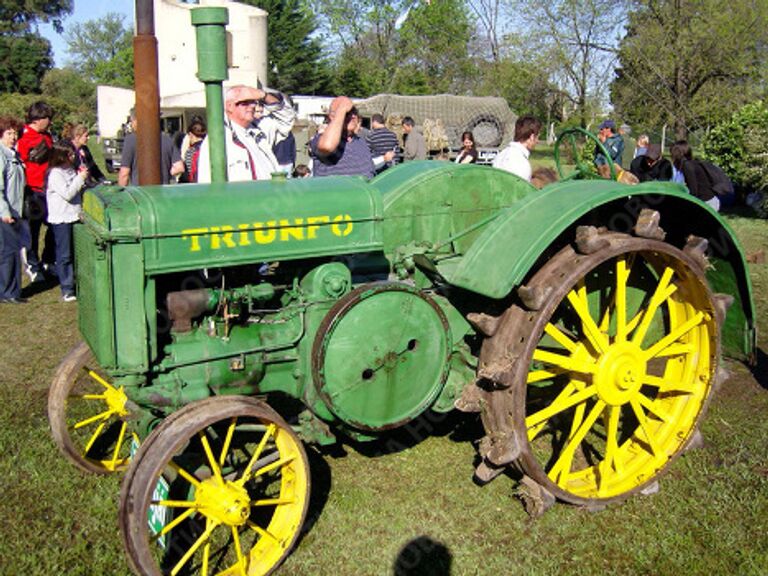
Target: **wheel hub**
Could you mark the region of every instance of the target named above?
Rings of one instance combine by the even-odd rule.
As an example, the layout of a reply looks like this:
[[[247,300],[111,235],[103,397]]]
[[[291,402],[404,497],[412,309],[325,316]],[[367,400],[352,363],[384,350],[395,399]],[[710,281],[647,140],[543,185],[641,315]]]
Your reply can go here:
[[[125,407],[128,400],[122,386],[120,388],[116,388],[109,386],[111,387],[106,388],[104,395],[106,403],[110,410],[120,418],[127,416],[129,413]]]
[[[636,395],[642,386],[646,371],[646,363],[640,347],[629,342],[624,342],[611,345],[608,350],[600,359],[595,377],[595,381],[599,397],[608,404],[614,406],[619,406],[627,403]]]
[[[198,487],[196,493],[196,503],[201,512],[206,516],[216,521],[232,526],[241,526],[245,524],[250,515],[250,508],[251,500],[245,488],[228,481],[222,482],[214,477],[202,482]]]

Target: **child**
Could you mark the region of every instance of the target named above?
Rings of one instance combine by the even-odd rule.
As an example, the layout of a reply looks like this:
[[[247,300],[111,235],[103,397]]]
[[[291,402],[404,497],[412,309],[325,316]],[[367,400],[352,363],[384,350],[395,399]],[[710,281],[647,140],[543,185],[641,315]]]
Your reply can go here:
[[[75,150],[67,144],[57,143],[52,147],[46,178],[46,194],[48,206],[48,223],[53,230],[55,242],[55,265],[62,293],[62,301],[67,302],[76,301],[74,275],[72,242],[73,224],[79,220],[81,208],[81,194],[88,176],[88,169],[82,165],[77,173],[74,168],[76,156]]]

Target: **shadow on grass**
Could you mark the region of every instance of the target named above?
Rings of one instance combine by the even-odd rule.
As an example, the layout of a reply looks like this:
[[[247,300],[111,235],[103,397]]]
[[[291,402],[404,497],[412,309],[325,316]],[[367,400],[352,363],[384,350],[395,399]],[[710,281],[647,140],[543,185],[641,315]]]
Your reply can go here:
[[[370,441],[357,441],[351,438],[345,439],[345,443],[359,453],[367,457],[377,457],[401,452],[417,445],[430,436],[447,437],[453,441],[463,443],[477,441],[485,434],[478,415],[467,415],[455,410],[447,413],[427,412],[394,430],[382,433],[380,437]]]
[[[46,292],[58,286],[58,279],[47,277],[44,281],[28,284],[22,288],[22,297],[29,298],[41,293]]]
[[[442,543],[426,536],[421,536],[408,542],[399,552],[393,567],[393,576],[449,576],[451,572],[452,555],[447,547]]]
[[[768,390],[768,355],[762,348],[758,347],[756,351],[756,361],[754,366],[748,366],[755,379],[762,388]]]
[[[312,529],[321,515],[327,503],[332,483],[331,470],[324,458],[322,452],[314,447],[306,446],[306,451],[311,473],[310,501],[306,516],[305,522],[296,544],[298,546],[303,539]]]

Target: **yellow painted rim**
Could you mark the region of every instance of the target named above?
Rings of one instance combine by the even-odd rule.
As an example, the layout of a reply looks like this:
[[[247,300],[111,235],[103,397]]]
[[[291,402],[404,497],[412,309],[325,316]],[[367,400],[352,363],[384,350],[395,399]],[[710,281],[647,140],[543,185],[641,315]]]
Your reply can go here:
[[[215,450],[205,428],[197,434],[204,451],[208,473],[203,477],[174,461],[170,462],[177,489],[180,481],[185,480],[188,499],[153,499],[150,506],[162,509],[175,509],[176,514],[157,535],[158,539],[168,536],[188,518],[195,518],[205,528],[195,541],[189,542],[168,572],[173,575],[194,564],[202,575],[214,574],[246,576],[266,575],[279,563],[291,546],[302,525],[308,497],[308,472],[303,452],[295,436],[275,423],[263,422],[260,440],[253,443],[249,460],[234,472],[227,468],[241,420],[236,417],[231,419]],[[214,569],[216,547],[222,541],[230,538],[233,552],[222,567],[220,560]],[[279,491],[267,497],[255,495],[253,486],[267,478],[279,486]],[[271,509],[268,520],[255,522],[251,514],[254,509]]]
[[[696,426],[711,388],[717,327],[706,288],[671,255],[654,253],[647,260],[656,271],[649,290],[650,297],[639,303],[642,291],[628,282],[636,259],[634,254],[620,256],[614,259],[610,302],[601,309],[595,289],[582,280],[571,289],[546,326],[534,352],[527,379],[528,391],[525,420],[531,452],[556,487],[579,498],[606,499],[622,495],[647,483],[683,448]],[[538,389],[550,394],[546,406],[534,401]]]

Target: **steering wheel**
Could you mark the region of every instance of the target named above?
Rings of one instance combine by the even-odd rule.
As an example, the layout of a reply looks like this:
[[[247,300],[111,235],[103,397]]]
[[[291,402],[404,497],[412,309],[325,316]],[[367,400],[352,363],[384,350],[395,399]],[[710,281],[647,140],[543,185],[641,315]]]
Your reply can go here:
[[[555,144],[554,153],[556,167],[561,181],[573,179],[589,179],[600,178],[599,174],[595,172],[591,159],[585,160],[583,152],[587,147],[590,140],[595,143],[599,152],[603,154],[605,158],[609,159],[610,177],[613,181],[617,179],[615,164],[610,161],[610,156],[600,140],[593,133],[581,128],[570,128],[560,134]],[[560,159],[561,146],[568,146],[577,168],[571,173],[566,174]],[[584,137],[587,141],[584,146],[580,146],[578,141]]]

